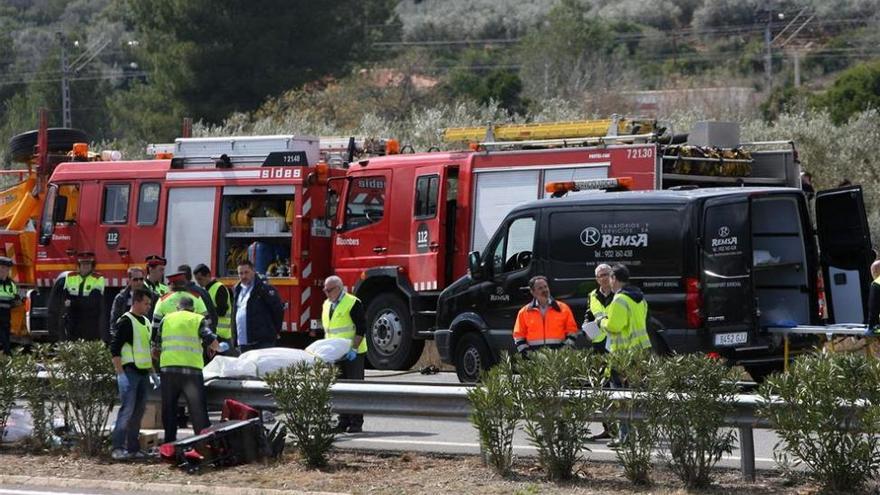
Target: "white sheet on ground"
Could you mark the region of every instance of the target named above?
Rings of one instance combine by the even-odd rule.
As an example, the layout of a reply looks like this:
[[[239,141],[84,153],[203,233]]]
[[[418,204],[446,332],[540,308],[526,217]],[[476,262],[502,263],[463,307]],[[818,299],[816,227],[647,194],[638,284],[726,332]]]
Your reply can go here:
[[[236,357],[216,356],[203,368],[203,375],[206,380],[213,378],[258,377],[256,364],[248,360],[242,360]]]
[[[306,351],[325,362],[334,363],[342,359],[348,352],[351,348],[351,340],[343,338],[331,338],[316,341],[307,347]]]
[[[275,347],[271,348],[254,350],[243,353],[238,359],[253,364],[256,368],[257,377],[262,377],[266,374],[302,362],[313,363],[316,357],[303,350],[280,347]]]

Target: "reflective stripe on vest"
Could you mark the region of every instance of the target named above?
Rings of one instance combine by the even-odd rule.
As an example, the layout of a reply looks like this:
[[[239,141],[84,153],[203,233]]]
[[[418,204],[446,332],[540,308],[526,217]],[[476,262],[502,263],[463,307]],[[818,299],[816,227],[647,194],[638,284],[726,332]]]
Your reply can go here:
[[[589,309],[596,319],[603,315],[607,315],[607,307],[601,303],[597,296],[599,289],[597,288],[589,293]],[[591,341],[594,343],[598,343],[604,340],[607,336],[606,331],[600,327],[598,335]]]
[[[617,293],[612,301],[612,305],[617,305],[622,308],[627,312],[627,322],[625,327],[619,332],[607,332],[611,341],[610,351],[629,349],[639,349],[652,347],[645,327],[647,316],[647,303],[643,300],[637,303],[628,296],[621,293]]]
[[[201,338],[199,333],[204,317],[203,315],[187,311],[177,311],[165,316],[161,325],[161,346],[160,367],[178,366],[202,369],[204,365]]]
[[[146,324],[142,324],[135,315],[127,311],[119,320],[127,317],[131,323],[132,327],[132,343],[125,343],[122,348],[120,356],[122,364],[133,364],[139,369],[147,370],[152,368],[152,361],[150,351],[151,327]]]
[[[230,315],[232,306],[230,292],[228,289],[226,292],[227,311],[225,316],[218,316],[217,328],[217,336],[224,339],[231,339],[231,319]],[[215,280],[208,290],[208,292],[216,308],[218,305],[217,295],[222,284]]]
[[[105,283],[105,279],[101,276],[95,276],[92,272],[83,278],[79,273],[70,273],[65,278],[64,289],[72,296],[88,296],[92,291],[96,290],[103,294]],[[82,292],[79,291],[82,287]]]
[[[331,301],[325,300],[323,304],[322,317],[322,324],[325,331],[325,338],[344,338],[353,340],[356,335],[356,330],[354,322],[349,314],[354,305],[359,299],[349,293],[345,293],[333,312],[332,319],[330,315]],[[367,352],[367,340],[364,336],[357,350],[357,354],[362,354]]]
[[[11,279],[7,279],[7,281],[0,282],[0,309],[8,309],[12,307],[12,304],[18,296],[18,289],[15,283]]]

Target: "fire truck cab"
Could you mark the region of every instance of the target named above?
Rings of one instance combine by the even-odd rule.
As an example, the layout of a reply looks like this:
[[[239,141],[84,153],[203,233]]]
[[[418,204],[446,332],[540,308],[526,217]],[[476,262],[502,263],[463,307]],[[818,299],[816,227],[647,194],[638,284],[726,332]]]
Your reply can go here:
[[[286,303],[281,343],[296,345],[294,336],[313,333],[320,327],[320,285],[330,264],[330,233],[324,225],[323,212],[326,179],[344,174],[343,170],[320,163],[318,139],[298,136],[257,136],[232,138],[185,138],[174,141],[171,158],[136,161],[97,161],[61,163],[50,177],[38,234],[36,273],[37,289],[30,295],[29,329],[33,337],[60,338],[61,288],[65,274],[75,268],[76,253],[90,251],[96,254],[96,271],[106,278],[105,302],[109,305],[114,295],[127,284],[127,268],[144,266],[145,257],[154,253],[165,257],[172,272],[180,265],[205,263],[224,284],[233,286],[238,262],[247,258],[254,262],[257,272],[267,277]]]

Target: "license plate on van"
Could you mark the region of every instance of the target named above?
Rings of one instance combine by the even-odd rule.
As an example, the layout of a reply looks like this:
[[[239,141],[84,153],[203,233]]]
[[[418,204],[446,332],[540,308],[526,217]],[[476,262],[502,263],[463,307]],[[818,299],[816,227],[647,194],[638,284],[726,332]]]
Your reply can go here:
[[[747,343],[748,339],[748,332],[738,332],[732,333],[716,334],[714,342],[716,346],[730,346]]]

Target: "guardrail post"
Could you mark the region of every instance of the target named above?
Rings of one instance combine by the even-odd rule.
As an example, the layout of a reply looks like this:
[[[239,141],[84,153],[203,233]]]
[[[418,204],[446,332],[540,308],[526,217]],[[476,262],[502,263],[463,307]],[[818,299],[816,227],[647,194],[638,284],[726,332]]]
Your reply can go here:
[[[753,433],[753,427],[750,425],[741,425],[739,428],[739,440],[742,476],[744,481],[749,482],[754,482],[756,478],[755,467],[755,457]]]

